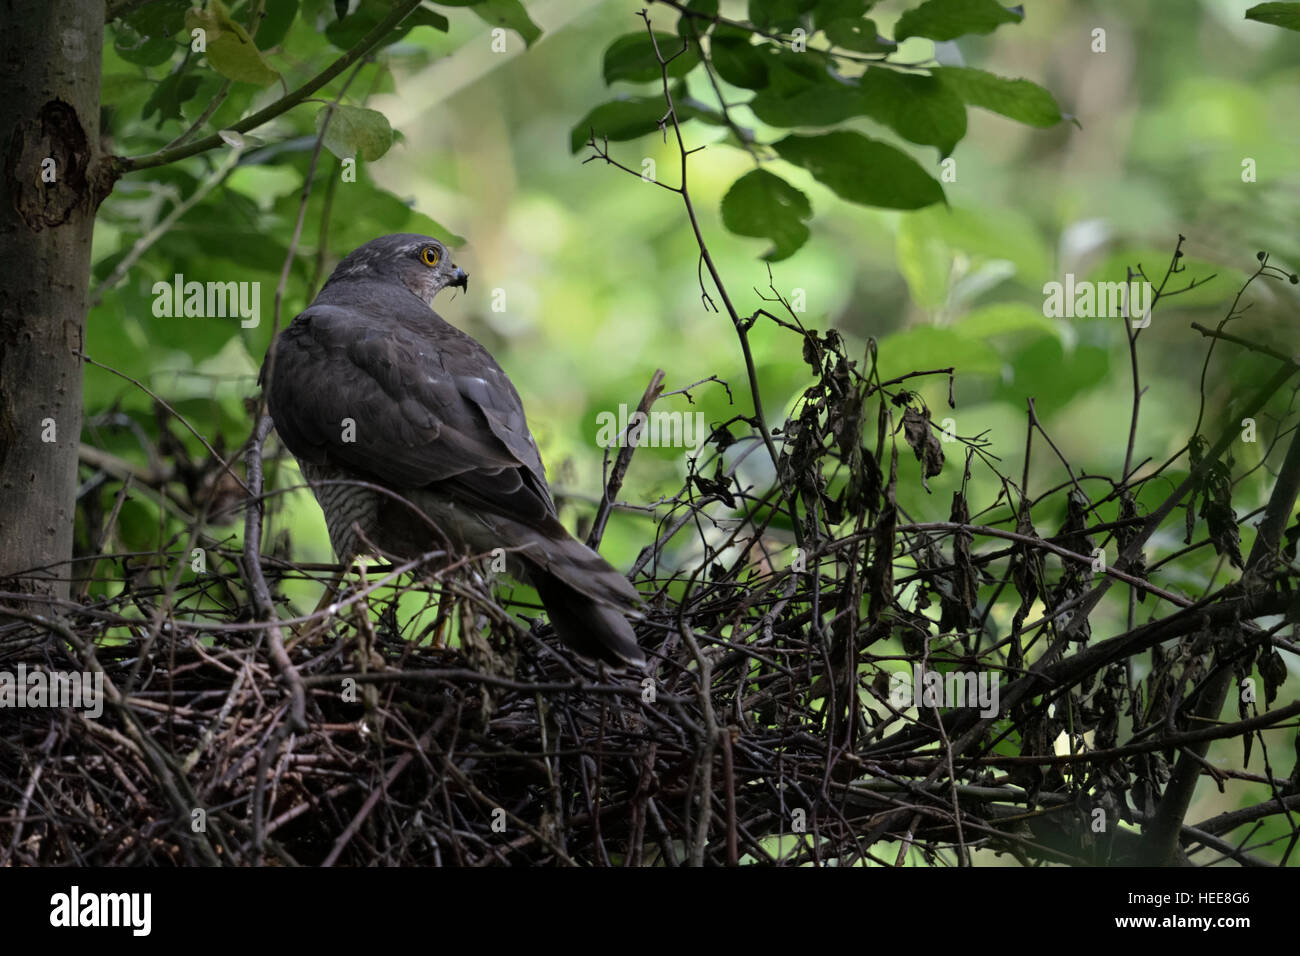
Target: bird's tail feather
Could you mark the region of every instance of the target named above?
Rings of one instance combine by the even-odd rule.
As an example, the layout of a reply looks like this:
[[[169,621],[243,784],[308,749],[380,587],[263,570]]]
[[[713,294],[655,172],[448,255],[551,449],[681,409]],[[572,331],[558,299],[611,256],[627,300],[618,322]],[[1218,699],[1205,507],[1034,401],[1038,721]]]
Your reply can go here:
[[[533,536],[533,543],[541,547],[525,547],[521,556],[528,562],[559,579],[572,589],[601,603],[631,609],[642,603],[641,596],[625,577],[596,552],[578,540],[566,534],[563,538]]]
[[[630,664],[641,666],[645,663],[644,653],[637,643],[635,633],[620,607],[602,602],[575,588],[557,574],[534,568],[529,576],[541,599],[560,638],[580,654],[617,665]],[[606,565],[610,573],[618,574]]]

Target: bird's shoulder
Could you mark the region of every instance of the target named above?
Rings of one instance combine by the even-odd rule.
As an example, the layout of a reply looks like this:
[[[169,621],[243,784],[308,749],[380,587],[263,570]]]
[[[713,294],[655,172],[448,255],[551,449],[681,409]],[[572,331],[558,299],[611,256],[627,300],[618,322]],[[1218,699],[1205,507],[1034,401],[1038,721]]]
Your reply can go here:
[[[390,463],[397,447],[410,462],[409,477],[444,478],[451,464],[446,455],[496,471],[511,460],[531,473],[534,492],[553,510],[546,488],[545,472],[516,388],[488,350],[474,338],[449,324],[414,296],[394,295],[381,284],[366,295],[365,283],[348,283],[345,289],[328,289],[284,329],[277,344],[271,402],[276,423],[296,454],[294,418],[334,420],[344,415],[357,421],[360,434],[382,440]],[[375,450],[353,446],[329,448],[329,456],[348,458],[355,469]]]
[[[404,292],[396,294],[380,283],[375,290],[384,296],[365,296],[363,290],[349,289],[346,296],[337,293],[327,299],[324,294],[294,318],[281,336],[299,346],[324,353],[342,351],[363,367],[370,362],[384,363],[399,356],[408,364],[423,366],[437,364],[453,374],[462,369],[484,369],[505,376],[492,355],[477,341],[452,325],[414,296]]]

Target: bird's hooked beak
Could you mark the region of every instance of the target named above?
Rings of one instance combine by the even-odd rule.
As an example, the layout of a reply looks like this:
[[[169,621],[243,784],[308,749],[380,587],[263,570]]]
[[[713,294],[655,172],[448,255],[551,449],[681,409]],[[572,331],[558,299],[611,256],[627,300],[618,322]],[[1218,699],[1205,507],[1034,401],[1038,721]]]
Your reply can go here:
[[[467,293],[468,285],[468,274],[460,267],[456,265],[452,278],[448,283],[449,286],[461,288],[462,291]]]

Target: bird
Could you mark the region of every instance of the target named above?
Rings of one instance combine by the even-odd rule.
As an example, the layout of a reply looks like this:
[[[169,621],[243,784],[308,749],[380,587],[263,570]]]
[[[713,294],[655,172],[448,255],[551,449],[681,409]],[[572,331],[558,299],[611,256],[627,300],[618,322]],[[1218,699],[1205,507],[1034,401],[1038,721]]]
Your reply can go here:
[[[403,233],[377,237],[354,250],[340,262],[311,304],[274,338],[258,376],[280,442],[293,454],[324,515],[333,551],[344,567],[366,553],[407,561],[440,549],[457,556],[505,555],[510,573],[535,588],[559,638],[580,655],[618,666],[643,666],[646,659],[628,617],[640,617],[641,596],[631,583],[599,554],[569,534],[558,517],[536,441],[530,431],[520,396],[506,373],[482,344],[432,311],[435,295],[449,287],[468,291],[468,274],[454,263],[444,242],[426,235]]]

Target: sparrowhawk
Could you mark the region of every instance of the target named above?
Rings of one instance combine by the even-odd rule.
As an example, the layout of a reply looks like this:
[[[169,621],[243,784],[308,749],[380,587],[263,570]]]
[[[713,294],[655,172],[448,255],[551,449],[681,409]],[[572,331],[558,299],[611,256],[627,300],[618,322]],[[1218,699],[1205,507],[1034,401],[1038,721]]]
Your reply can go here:
[[[376,238],[353,251],[339,264],[315,299],[273,342],[261,372],[271,415],[282,442],[295,456],[324,513],[333,550],[346,566],[356,555],[374,551],[404,561],[448,546],[454,555],[485,555],[502,548],[514,573],[535,587],[559,636],[581,654],[615,663],[643,663],[645,659],[626,616],[641,600],[629,582],[594,551],[571,536],[560,523],[518,392],[484,346],[431,311],[435,294],[450,285],[467,291],[468,277],[438,240],[415,233]]]

